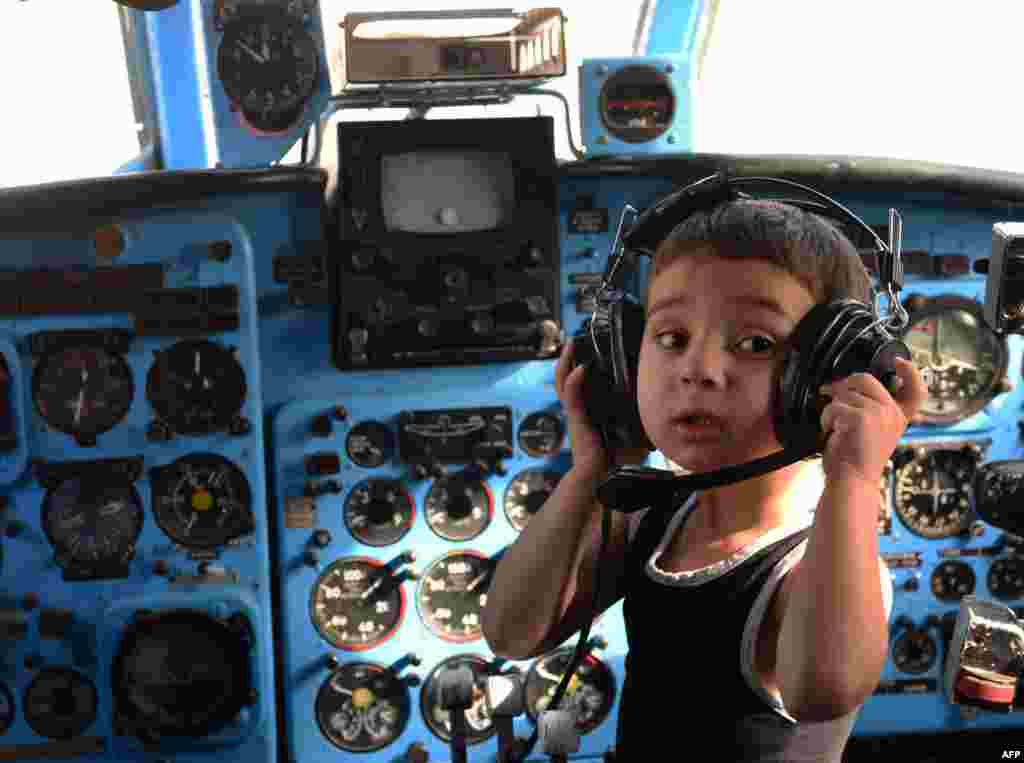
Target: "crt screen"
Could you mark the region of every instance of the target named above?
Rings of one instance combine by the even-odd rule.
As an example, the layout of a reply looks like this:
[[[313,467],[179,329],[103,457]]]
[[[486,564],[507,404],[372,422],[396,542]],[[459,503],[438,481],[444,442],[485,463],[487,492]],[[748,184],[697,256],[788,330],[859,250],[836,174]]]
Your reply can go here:
[[[384,156],[382,162],[381,206],[386,230],[413,233],[436,234],[486,231],[502,227],[515,203],[515,176],[511,157],[504,153],[475,150],[421,150]]]

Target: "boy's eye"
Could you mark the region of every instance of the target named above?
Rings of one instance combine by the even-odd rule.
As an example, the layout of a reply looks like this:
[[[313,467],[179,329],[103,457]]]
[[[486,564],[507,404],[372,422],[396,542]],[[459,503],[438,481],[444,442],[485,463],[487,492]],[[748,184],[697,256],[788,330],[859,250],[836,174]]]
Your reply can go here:
[[[776,345],[776,341],[771,337],[765,334],[753,334],[745,336],[736,346],[746,343],[753,345],[751,351],[757,354],[765,354],[772,351]],[[668,331],[655,335],[655,341],[662,349],[669,350],[679,349],[679,345],[671,342],[662,341],[664,337],[680,337],[681,333]]]

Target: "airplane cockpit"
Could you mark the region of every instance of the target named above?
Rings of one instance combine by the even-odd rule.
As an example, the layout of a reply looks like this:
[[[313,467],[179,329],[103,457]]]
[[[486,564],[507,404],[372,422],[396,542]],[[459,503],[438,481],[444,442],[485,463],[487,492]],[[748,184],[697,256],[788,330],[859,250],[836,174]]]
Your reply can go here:
[[[640,0],[515,9],[430,1],[361,6],[342,0],[90,0],[71,9],[51,0],[10,0],[0,13],[8,37],[0,92],[18,87],[0,183],[0,761],[184,763],[491,763],[723,759],[688,745],[686,715],[642,753],[617,747],[629,645],[621,601],[543,652],[514,658],[484,628],[489,589],[501,562],[573,467],[572,443],[555,371],[568,343],[619,358],[630,339],[619,312],[642,303],[653,266],[639,242],[681,198],[678,189],[776,178],[783,200],[806,188],[804,208],[827,215],[854,246],[892,321],[883,342],[870,315],[852,339],[822,330],[814,341],[903,347],[928,392],[870,493],[872,526],[887,585],[888,645],[880,680],[857,713],[841,761],[1021,758],[1024,743],[1024,445],[1024,161],[1017,152],[1010,68],[1018,28],[1004,11],[963,9],[931,22],[880,2],[822,9],[784,1]],[[667,669],[655,701],[670,710],[682,692],[729,702],[673,668],[702,656],[668,652],[651,656]],[[61,72],[48,74],[23,61],[48,26],[63,26]],[[619,472],[656,486],[689,473],[653,446],[642,467]],[[888,70],[904,55],[931,74],[908,84]],[[666,627],[703,628],[701,612],[664,612]],[[608,413],[607,442],[629,443],[630,425]]]

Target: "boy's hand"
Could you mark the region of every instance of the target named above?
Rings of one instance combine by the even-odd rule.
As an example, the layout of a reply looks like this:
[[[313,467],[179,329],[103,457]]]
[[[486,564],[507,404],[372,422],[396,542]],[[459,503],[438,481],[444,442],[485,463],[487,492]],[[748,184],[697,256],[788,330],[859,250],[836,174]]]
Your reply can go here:
[[[828,479],[835,479],[842,473],[857,477],[877,487],[886,466],[909,422],[915,416],[926,399],[928,392],[918,368],[911,362],[895,357],[895,370],[903,384],[893,397],[879,380],[869,373],[856,373],[819,388],[820,392],[831,398],[821,414],[821,427],[828,435],[823,456],[823,468]]]

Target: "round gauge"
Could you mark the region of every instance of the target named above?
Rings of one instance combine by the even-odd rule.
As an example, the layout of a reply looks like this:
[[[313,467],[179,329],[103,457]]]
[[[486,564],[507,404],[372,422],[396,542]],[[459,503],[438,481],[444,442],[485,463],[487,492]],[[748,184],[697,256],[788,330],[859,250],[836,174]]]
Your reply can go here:
[[[395,633],[403,618],[406,604],[404,591],[398,579],[383,562],[365,557],[349,557],[336,561],[326,568],[314,584],[310,600],[311,619],[319,634],[329,643],[339,648],[351,651],[364,651],[384,643]]]
[[[919,536],[931,539],[950,537],[966,531],[973,516],[971,487],[977,463],[975,458],[959,450],[932,449],[925,451],[918,454],[896,469],[894,507],[897,514],[908,529]]]
[[[539,469],[527,469],[516,475],[507,485],[504,496],[504,510],[509,522],[518,531],[523,531],[531,517],[537,513],[555,490],[561,478],[560,473]]]
[[[987,578],[987,586],[991,594],[1000,599],[1006,600],[1020,598],[1024,593],[1024,559],[1010,556],[995,559],[990,566]]]
[[[366,545],[380,547],[395,543],[409,532],[415,520],[414,500],[399,480],[377,478],[367,480],[355,486],[345,501],[343,515],[346,526],[355,538]]]
[[[532,457],[546,457],[556,455],[561,448],[564,435],[564,428],[560,418],[552,414],[544,412],[529,414],[520,425],[518,435],[518,441],[521,448]]]
[[[110,430],[123,420],[130,408],[134,397],[134,385],[130,367],[122,356],[97,346],[77,346],[56,351],[44,357],[36,368],[33,377],[33,399],[37,412],[52,427],[73,437],[82,445],[94,445],[96,436]]]
[[[898,637],[893,646],[892,660],[897,669],[907,674],[921,674],[927,672],[934,664],[936,660],[938,647],[934,639],[925,630],[907,629]]]
[[[137,540],[143,528],[144,514],[141,499],[132,485],[125,483],[105,483],[98,479],[71,478],[63,481],[56,487],[48,491],[42,506],[42,524],[49,542],[54,546],[57,560],[64,567],[71,566],[100,567],[111,564],[123,566],[133,558]]]
[[[125,632],[111,666],[111,673],[116,715],[120,718],[122,728],[129,728],[141,738],[180,737],[200,738],[218,731],[236,718],[243,707],[252,703],[253,679],[249,662],[252,640],[249,625],[245,618],[234,618],[226,623],[200,612],[183,610],[137,619]]]
[[[202,435],[225,429],[240,412],[246,398],[247,390],[244,372],[235,357],[234,350],[206,340],[190,340],[177,343],[168,349],[157,353],[147,378],[147,397],[159,417],[170,425],[173,430],[184,435]]]
[[[47,668],[42,671],[25,690],[23,699],[24,717],[29,726],[40,736],[61,740],[70,739],[81,735],[96,720],[98,701],[97,691],[91,681],[76,671],[68,668]]]
[[[569,682],[559,708],[573,711],[577,720],[577,727],[581,734],[589,733],[599,726],[610,713],[615,697],[614,678],[606,665],[592,654],[587,654]],[[525,688],[527,714],[535,724],[541,712],[547,711],[565,672],[573,658],[575,646],[557,650],[538,659],[531,668],[527,676]]]
[[[471,706],[465,710],[466,722],[466,744],[473,745],[484,742],[494,734],[496,730],[487,708],[486,698],[483,689],[488,676],[492,674],[491,667],[483,658],[473,655],[457,655],[441,661],[430,673],[424,683],[420,696],[421,712],[426,723],[432,732],[444,742],[450,742],[452,738],[451,712],[441,707],[438,688],[438,680],[442,671],[466,666],[470,669],[474,677],[473,700]]]
[[[346,450],[349,457],[352,462],[364,468],[376,468],[382,465],[391,458],[394,448],[394,438],[391,431],[385,424],[375,421],[369,421],[358,424],[351,430],[346,439]]]
[[[970,595],[974,592],[976,583],[975,575],[972,569],[967,563],[957,560],[949,560],[939,564],[932,573],[931,580],[932,592],[938,600],[949,602],[958,602],[965,596]]]
[[[315,702],[316,717],[321,731],[333,745],[345,751],[360,753],[376,751],[394,742],[405,731],[411,716],[411,703],[407,686],[393,671],[382,665],[363,662],[354,662],[342,665],[322,684]]]
[[[300,22],[279,10],[263,7],[240,13],[226,23],[217,58],[218,74],[228,97],[240,110],[245,119],[257,130],[270,133],[286,131],[297,123],[316,86],[320,72],[319,51],[313,37]]]
[[[1009,354],[1006,339],[998,336],[985,324],[982,305],[952,294],[928,300],[924,306],[914,311],[903,338],[910,351],[928,390],[928,396],[914,421],[937,425],[950,425],[979,412],[995,395],[1006,372]]]
[[[15,718],[15,708],[14,697],[11,691],[5,683],[0,682],[0,735],[5,734],[9,729],[13,723]]]
[[[476,537],[482,533],[490,523],[492,518],[492,499],[485,485],[481,482],[457,474],[435,481],[428,492],[425,501],[425,511],[428,525],[438,536],[451,541],[465,541]]]
[[[676,111],[676,96],[669,78],[652,65],[628,65],[609,76],[601,90],[599,112],[603,125],[612,135],[628,143],[644,143],[658,138],[670,128]]]
[[[188,548],[210,548],[222,545],[254,530],[251,490],[245,475],[239,468],[223,457],[212,453],[200,453],[183,457],[166,466],[151,469],[154,518],[162,530],[173,540]]]
[[[422,573],[416,599],[418,609],[422,620],[433,633],[444,640],[457,643],[465,643],[483,638],[481,616],[487,600],[487,594],[496,564],[485,555],[474,551],[456,551],[447,554],[433,563]]]

